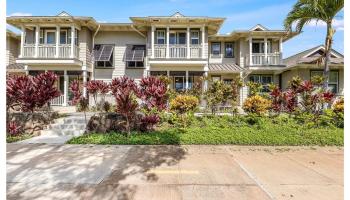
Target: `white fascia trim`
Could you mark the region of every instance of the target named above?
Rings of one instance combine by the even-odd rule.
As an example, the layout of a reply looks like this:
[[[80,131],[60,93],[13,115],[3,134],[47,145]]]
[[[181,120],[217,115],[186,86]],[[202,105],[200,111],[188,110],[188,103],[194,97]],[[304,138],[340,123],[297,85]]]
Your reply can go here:
[[[324,46],[321,46],[311,52],[304,56],[303,57],[303,58],[307,58],[308,57],[314,53],[322,49],[323,50],[325,50]],[[331,51],[330,53],[332,53],[330,54],[338,58],[342,58],[343,57],[339,55],[332,50]]]
[[[149,64],[179,64],[183,65],[190,64],[207,64],[207,61],[149,61]]]
[[[82,62],[77,60],[70,59],[66,60],[54,60],[56,59],[48,60],[26,60],[22,59],[20,60],[16,60],[16,63],[25,64],[53,64],[66,65],[64,64],[71,65],[82,65]]]

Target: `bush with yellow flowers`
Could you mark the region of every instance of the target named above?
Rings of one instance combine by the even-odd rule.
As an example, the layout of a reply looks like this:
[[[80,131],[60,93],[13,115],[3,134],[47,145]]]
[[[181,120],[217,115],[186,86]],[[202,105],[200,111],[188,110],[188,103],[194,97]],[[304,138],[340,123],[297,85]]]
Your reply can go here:
[[[271,105],[271,101],[258,95],[253,95],[255,96],[248,97],[245,101],[243,107],[244,111],[248,113],[254,114],[261,115],[265,114],[267,112]]]
[[[179,95],[170,101],[170,108],[173,112],[174,111],[179,114],[183,114],[192,111],[194,111],[199,104],[199,101],[197,97],[189,95]]]
[[[335,113],[344,113],[344,99],[342,98],[338,100],[333,104],[332,109]]]

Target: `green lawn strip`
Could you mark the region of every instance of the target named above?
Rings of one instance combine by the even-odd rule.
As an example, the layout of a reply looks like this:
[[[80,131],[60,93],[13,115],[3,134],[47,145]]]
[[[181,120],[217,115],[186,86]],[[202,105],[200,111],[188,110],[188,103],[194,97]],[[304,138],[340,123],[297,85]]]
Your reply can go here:
[[[33,135],[27,134],[21,134],[23,135],[13,136],[7,136],[6,138],[6,142],[9,143],[17,142],[23,140],[28,139],[32,137],[33,137]]]
[[[226,119],[219,120],[215,119],[205,119],[186,128],[172,128],[166,127],[154,132],[148,133],[140,133],[136,132],[132,133],[130,137],[126,137],[120,133],[113,133],[101,134],[97,133],[89,134],[74,138],[67,142],[70,144],[138,144],[144,145],[177,144],[211,144],[215,145],[224,144],[247,145],[322,145],[320,146],[330,145],[343,146],[343,141],[344,133],[343,129],[337,128],[307,128],[292,122],[282,123],[275,123],[271,121],[266,121],[262,124],[257,125],[239,124]]]

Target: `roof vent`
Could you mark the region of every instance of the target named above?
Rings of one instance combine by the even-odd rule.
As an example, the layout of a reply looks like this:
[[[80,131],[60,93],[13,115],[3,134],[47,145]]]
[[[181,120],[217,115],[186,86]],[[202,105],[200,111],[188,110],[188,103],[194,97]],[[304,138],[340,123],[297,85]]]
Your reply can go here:
[[[184,15],[179,12],[177,12],[172,15],[170,16],[172,17],[179,18],[180,17],[184,17]]]
[[[71,15],[64,11],[63,11],[56,16],[71,16]]]

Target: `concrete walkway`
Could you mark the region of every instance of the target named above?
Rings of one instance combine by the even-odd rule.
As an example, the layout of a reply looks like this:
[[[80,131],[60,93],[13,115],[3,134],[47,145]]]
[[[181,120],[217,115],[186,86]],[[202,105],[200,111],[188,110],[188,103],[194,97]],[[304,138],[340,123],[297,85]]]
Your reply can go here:
[[[228,146],[111,146],[89,145],[54,145],[32,144],[7,144],[7,199],[116,199],[161,200],[194,199],[203,200],[264,199],[330,200],[343,199],[343,149],[335,147],[318,148],[302,147],[250,147]]]

